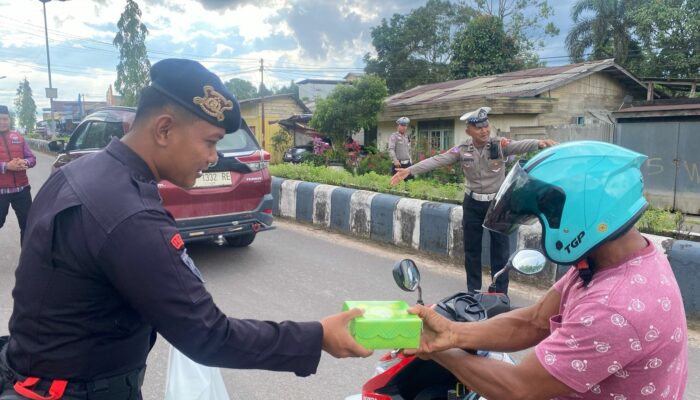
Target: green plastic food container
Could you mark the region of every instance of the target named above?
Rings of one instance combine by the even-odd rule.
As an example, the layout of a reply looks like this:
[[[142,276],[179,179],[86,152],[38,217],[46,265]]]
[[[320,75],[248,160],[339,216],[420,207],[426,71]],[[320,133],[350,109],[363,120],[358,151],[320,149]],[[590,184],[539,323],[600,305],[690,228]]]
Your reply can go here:
[[[419,347],[422,321],[418,316],[407,313],[408,305],[405,301],[345,301],[343,305],[343,312],[357,307],[366,311],[363,315],[352,320],[349,328],[351,334],[359,344],[369,349],[382,349],[415,348]]]

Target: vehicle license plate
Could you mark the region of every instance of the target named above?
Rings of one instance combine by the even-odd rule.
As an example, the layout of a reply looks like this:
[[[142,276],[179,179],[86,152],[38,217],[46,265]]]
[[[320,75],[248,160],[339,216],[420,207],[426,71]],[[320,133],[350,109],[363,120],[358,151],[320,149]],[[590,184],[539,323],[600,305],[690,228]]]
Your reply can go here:
[[[231,177],[230,171],[224,171],[220,172],[205,173],[195,181],[194,188],[214,187],[223,186],[230,186],[232,182]]]

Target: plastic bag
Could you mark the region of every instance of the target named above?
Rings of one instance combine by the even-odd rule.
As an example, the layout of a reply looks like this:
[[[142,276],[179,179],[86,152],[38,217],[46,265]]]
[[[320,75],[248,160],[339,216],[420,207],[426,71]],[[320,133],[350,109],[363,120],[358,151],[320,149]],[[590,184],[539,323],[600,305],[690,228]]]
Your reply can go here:
[[[179,351],[171,345],[170,348],[168,370],[167,374],[165,400],[230,400],[219,368],[209,367],[201,365],[193,361]]]

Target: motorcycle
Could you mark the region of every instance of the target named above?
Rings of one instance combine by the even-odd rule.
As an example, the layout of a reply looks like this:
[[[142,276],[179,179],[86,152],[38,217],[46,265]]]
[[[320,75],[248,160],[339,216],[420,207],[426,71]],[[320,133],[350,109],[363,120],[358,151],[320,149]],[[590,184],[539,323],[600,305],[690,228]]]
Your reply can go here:
[[[411,355],[405,355],[399,348],[381,356],[376,366],[374,375],[362,386],[362,393],[347,397],[345,400],[470,400],[483,399],[477,393],[460,383],[452,373],[432,360],[423,360]],[[532,275],[541,271],[545,265],[545,257],[537,250],[525,249],[514,253],[503,268],[494,275],[487,291],[474,293],[458,292],[439,301],[434,307],[435,311],[453,321],[468,323],[489,318],[511,310],[510,300],[507,294],[496,292],[495,282],[500,276],[511,268],[526,275]],[[403,291],[418,292],[417,304],[423,304],[419,270],[414,262],[408,258],[395,263],[392,273],[397,284]],[[475,354],[513,364],[513,360],[507,353],[465,350]]]

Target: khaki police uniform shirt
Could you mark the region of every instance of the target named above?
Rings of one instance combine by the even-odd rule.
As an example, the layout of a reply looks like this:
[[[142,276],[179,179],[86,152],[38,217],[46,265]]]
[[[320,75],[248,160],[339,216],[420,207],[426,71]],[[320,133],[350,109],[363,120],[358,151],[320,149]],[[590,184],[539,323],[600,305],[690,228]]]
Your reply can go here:
[[[490,159],[492,141],[487,142],[482,149],[477,149],[472,142],[472,138],[468,137],[466,141],[443,153],[424,160],[410,167],[410,172],[415,175],[427,172],[437,168],[449,165],[459,161],[465,176],[466,182],[465,189],[482,194],[492,194],[498,191],[505,178],[505,161],[508,156],[533,151],[539,149],[539,140],[530,139],[515,141],[505,138],[496,137],[500,148],[498,152],[500,158]]]
[[[410,140],[406,134],[403,135],[398,132],[391,133],[389,140],[389,155],[392,161],[410,161]]]

